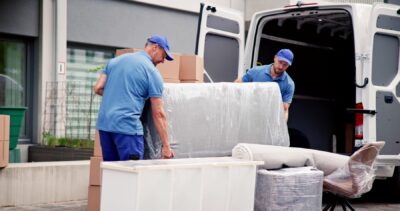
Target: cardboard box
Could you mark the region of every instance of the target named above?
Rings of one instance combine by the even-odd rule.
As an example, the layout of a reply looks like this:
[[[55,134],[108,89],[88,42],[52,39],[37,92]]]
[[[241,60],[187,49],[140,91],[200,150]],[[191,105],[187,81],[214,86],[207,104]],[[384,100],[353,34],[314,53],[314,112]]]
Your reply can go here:
[[[101,186],[89,186],[88,191],[88,201],[87,210],[90,211],[100,211],[100,207],[101,193]]]
[[[182,80],[179,82],[184,83],[205,83],[203,81],[193,80]]]
[[[100,140],[99,133],[97,129],[95,133],[94,148],[94,156],[98,157],[102,157],[102,152]]]
[[[180,80],[174,79],[170,79],[166,78],[168,79],[163,79],[164,83],[180,83]]]
[[[0,168],[6,167],[8,165],[9,161],[9,141],[0,141]]]
[[[0,141],[9,141],[10,137],[10,117],[7,115],[0,115]]]
[[[166,59],[164,63],[159,63],[156,67],[160,72],[163,79],[175,80],[179,80],[180,60],[180,54],[172,53],[174,60],[172,61],[167,61]],[[126,53],[133,53],[142,50],[142,49],[133,48],[130,48],[126,49],[120,49],[116,50],[116,56],[119,56]]]
[[[204,60],[202,57],[194,55],[181,55],[180,60],[181,61],[180,66],[179,78],[180,80],[191,81],[198,81],[203,82],[204,80],[204,73],[203,75],[204,69]]]
[[[165,62],[163,63],[158,64],[156,67],[160,72],[162,77],[165,81],[165,79],[179,80],[180,62],[180,55],[178,54],[172,53],[174,60],[172,61],[165,60]]]
[[[116,52],[116,56],[119,56],[126,53],[133,53],[139,51],[140,51],[140,49],[134,48],[128,48],[126,49],[117,49]]]
[[[97,186],[101,185],[101,181],[102,177],[101,172],[102,174],[101,168],[100,166],[103,159],[101,158],[103,157],[91,157],[90,162],[90,173],[89,184],[92,185],[97,185]]]

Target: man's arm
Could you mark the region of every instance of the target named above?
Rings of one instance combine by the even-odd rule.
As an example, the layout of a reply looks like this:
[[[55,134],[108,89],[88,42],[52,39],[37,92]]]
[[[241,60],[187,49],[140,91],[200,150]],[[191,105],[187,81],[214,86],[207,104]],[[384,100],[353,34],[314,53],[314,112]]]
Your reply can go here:
[[[173,158],[174,154],[170,146],[168,138],[166,114],[163,108],[163,103],[162,98],[158,97],[152,97],[150,98],[152,111],[153,118],[156,128],[157,131],[161,139],[162,145],[162,158],[164,159]]]
[[[233,81],[236,83],[248,82],[252,82],[254,80],[252,79],[254,74],[256,70],[253,68],[248,70],[247,70],[245,74],[241,77],[239,77],[235,80]]]
[[[289,112],[289,108],[290,104],[289,103],[283,102],[284,112],[286,123],[288,120]]]
[[[103,73],[102,73],[96,83],[94,87],[94,92],[98,95],[102,96],[103,95],[103,91],[106,83],[107,75]]]

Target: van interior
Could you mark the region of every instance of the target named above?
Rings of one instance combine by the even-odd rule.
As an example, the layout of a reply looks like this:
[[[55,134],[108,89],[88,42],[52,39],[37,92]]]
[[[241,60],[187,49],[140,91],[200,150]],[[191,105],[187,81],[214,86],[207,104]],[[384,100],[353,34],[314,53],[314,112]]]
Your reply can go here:
[[[288,125],[292,146],[305,147],[338,153],[351,152],[354,138],[354,127],[355,115],[346,111],[346,108],[355,108],[355,76],[356,72],[353,28],[351,14],[345,10],[336,9],[326,10],[310,9],[291,12],[270,16],[265,16],[259,23],[252,66],[269,64],[273,62],[274,55],[282,48],[290,48],[294,54],[293,64],[286,70],[295,83],[295,94],[290,108]]]

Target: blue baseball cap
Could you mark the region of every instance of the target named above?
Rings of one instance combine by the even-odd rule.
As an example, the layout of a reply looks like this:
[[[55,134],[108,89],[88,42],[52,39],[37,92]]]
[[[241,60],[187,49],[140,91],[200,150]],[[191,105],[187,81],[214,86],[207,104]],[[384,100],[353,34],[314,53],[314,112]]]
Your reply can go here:
[[[290,65],[292,64],[294,57],[293,52],[291,50],[287,49],[282,49],[275,55],[277,56],[279,61],[284,61],[288,63]]]
[[[152,35],[149,39],[148,37],[148,42],[152,42],[151,43],[157,44],[165,50],[166,54],[166,59],[172,62],[173,58],[171,54],[169,44],[167,38],[163,36],[159,35]]]

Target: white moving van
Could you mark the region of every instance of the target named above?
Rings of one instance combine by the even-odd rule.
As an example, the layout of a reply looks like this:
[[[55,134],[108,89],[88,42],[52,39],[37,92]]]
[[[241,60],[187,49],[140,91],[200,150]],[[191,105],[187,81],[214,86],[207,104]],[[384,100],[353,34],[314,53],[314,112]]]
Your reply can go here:
[[[207,5],[202,5],[199,23],[198,41],[196,51],[198,55],[205,56],[205,79],[213,82],[232,81],[241,76],[251,67],[272,63],[274,54],[281,48],[290,48],[294,53],[294,63],[287,71],[296,83],[295,95],[290,110],[288,126],[306,139],[311,148],[342,153],[351,151],[365,143],[380,140],[387,142],[378,161],[379,176],[392,177],[399,199],[400,197],[400,172],[399,168],[400,162],[400,34],[400,6],[395,4],[377,3],[373,5],[361,4],[304,4],[300,2],[296,5],[260,12],[253,15],[247,34],[246,46],[244,46],[244,25],[243,16],[234,11]]]

